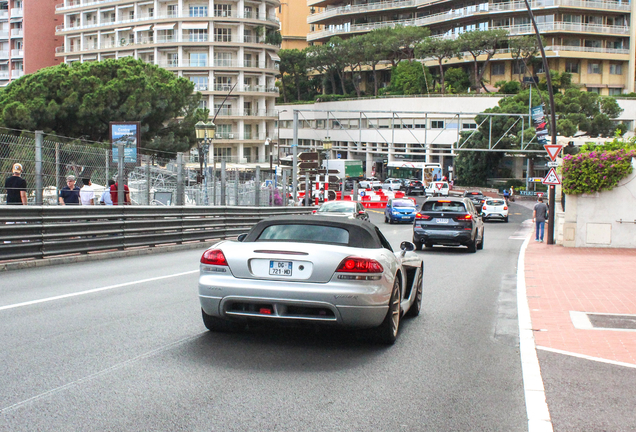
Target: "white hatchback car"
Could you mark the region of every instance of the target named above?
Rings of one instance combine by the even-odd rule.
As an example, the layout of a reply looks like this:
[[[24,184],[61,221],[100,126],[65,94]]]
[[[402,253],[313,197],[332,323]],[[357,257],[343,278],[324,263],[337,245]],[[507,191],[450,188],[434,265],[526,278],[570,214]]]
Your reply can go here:
[[[433,181],[428,184],[425,189],[426,196],[449,196],[449,189],[450,191],[449,183],[445,181]]]
[[[504,222],[508,222],[508,205],[504,199],[494,198],[487,198],[484,203],[482,207],[482,217],[484,221],[489,220],[503,220]]]

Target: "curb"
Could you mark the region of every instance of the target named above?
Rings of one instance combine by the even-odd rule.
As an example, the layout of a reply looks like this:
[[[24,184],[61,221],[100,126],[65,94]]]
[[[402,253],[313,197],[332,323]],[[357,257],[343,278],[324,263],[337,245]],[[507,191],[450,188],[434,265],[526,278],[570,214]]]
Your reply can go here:
[[[135,249],[121,251],[101,252],[95,252],[81,255],[77,254],[73,255],[39,259],[34,259],[26,261],[17,261],[0,263],[0,272],[18,270],[30,268],[54,266],[55,265],[94,261],[125,257],[148,255],[154,254],[196,249],[205,249],[221,241],[221,239],[216,240],[199,242],[192,242],[179,245],[173,245],[146,247]]]
[[[520,249],[517,267],[517,300],[521,364],[529,432],[553,432],[553,427],[546,399],[544,386],[537,354],[533,332],[530,311],[527,296],[525,280],[525,253],[533,233],[529,232]]]

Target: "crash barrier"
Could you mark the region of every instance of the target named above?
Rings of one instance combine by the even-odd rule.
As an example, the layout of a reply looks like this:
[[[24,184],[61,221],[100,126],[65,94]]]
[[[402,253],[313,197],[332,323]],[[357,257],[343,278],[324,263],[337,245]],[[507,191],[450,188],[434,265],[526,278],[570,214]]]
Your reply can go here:
[[[259,221],[269,216],[311,213],[313,207],[231,207],[175,206],[167,207],[145,206],[1,206],[0,211],[0,260],[23,259],[31,258],[38,259],[68,254],[87,254],[93,252],[193,242],[228,238],[246,232]]]

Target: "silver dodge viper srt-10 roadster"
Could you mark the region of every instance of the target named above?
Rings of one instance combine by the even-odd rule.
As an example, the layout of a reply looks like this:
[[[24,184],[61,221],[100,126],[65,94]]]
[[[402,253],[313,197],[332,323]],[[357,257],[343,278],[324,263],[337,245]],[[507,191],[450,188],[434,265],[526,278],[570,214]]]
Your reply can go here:
[[[370,222],[336,217],[288,216],[272,217],[257,223],[249,232],[238,237],[238,241],[221,241],[205,251],[201,259],[199,283],[199,294],[204,325],[211,331],[227,331],[243,329],[251,320],[273,320],[337,325],[352,328],[367,328],[377,342],[390,344],[395,343],[402,315],[418,316],[422,300],[423,263],[411,242],[402,242],[400,250],[395,252],[378,228]]]

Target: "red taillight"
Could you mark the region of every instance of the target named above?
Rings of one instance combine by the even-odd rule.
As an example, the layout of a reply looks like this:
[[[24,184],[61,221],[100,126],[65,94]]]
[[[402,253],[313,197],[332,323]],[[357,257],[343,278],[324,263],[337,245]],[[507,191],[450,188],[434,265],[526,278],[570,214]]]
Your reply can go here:
[[[508,210],[508,207],[506,206],[504,206],[504,210]]]
[[[226,259],[222,251],[218,249],[210,250],[205,251],[201,258],[201,263],[205,264],[221,266],[228,266]]]
[[[379,273],[383,272],[383,268],[381,264],[375,260],[367,258],[357,257],[347,257],[341,262],[336,271],[336,272],[359,273]]]
[[[431,216],[424,214],[422,214],[418,212],[416,215],[416,219],[428,220],[431,219]]]
[[[486,210],[487,209],[486,205],[483,205],[483,208],[481,209]]]
[[[465,215],[459,216],[455,219],[458,220],[470,220],[472,219],[472,215],[471,214],[467,214]]]
[[[311,212],[315,214],[317,211],[318,210],[314,210]]]

